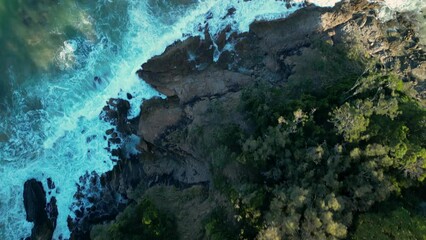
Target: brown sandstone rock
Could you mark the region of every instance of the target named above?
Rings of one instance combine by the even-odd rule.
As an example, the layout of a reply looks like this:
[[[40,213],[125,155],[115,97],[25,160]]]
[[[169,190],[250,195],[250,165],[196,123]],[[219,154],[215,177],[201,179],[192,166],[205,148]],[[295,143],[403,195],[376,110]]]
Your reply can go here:
[[[167,128],[172,126],[176,124],[180,121],[183,116],[183,111],[179,105],[178,99],[172,97],[165,100],[156,98],[146,101],[144,104],[139,124],[139,133],[143,138],[146,141],[153,143],[162,135]]]

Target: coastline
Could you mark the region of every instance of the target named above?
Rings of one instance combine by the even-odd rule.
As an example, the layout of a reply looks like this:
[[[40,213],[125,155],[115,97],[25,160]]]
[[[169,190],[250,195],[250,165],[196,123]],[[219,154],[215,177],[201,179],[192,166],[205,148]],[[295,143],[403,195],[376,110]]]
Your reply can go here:
[[[101,176],[86,176],[87,188],[76,193],[83,203],[87,198],[94,205],[89,209],[80,209],[76,219],[69,219],[69,226],[72,232],[71,239],[90,239],[90,233],[95,225],[110,222],[131,203],[135,203],[142,197],[148,197],[162,209],[177,216],[177,231],[183,239],[197,239],[203,237],[202,221],[216,205],[231,208],[222,195],[214,190],[211,168],[212,163],[205,151],[206,146],[199,143],[214,134],[212,126],[218,123],[234,125],[251,132],[251,126],[244,121],[244,115],[239,111],[241,95],[246,88],[259,81],[284,88],[298,81],[308,72],[320,85],[326,77],[310,67],[309,60],[322,57],[316,49],[318,43],[355,50],[359,58],[378,59],[380,66],[373,67],[396,73],[406,81],[417,83],[415,87],[420,94],[418,98],[424,100],[426,95],[425,90],[426,60],[410,21],[402,14],[395,20],[384,23],[376,19],[378,5],[360,1],[356,3],[338,3],[334,8],[326,9],[310,6],[294,13],[287,18],[270,21],[260,21],[250,24],[250,32],[238,34],[226,28],[216,36],[210,36],[204,28],[205,38],[190,37],[183,41],[179,41],[168,47],[164,53],[149,60],[136,74],[168,98],[155,98],[145,101],[141,107],[141,117],[134,119],[127,118],[129,108],[127,100],[110,100],[110,107],[105,107],[106,119],[116,125],[119,132],[108,132],[108,142],[119,143],[119,136],[138,135],[142,139],[138,147],[140,155],[127,157],[119,148],[111,153],[120,159],[114,169]],[[178,205],[155,202],[173,195],[180,196]],[[215,62],[213,43],[222,52]],[[231,167],[226,170],[238,177],[238,169]],[[196,218],[190,229],[185,225],[191,218]],[[401,31],[388,33],[389,28],[397,28]],[[192,212],[190,208],[198,210],[199,214]],[[190,215],[182,215],[187,210]],[[96,226],[96,231],[103,227]]]

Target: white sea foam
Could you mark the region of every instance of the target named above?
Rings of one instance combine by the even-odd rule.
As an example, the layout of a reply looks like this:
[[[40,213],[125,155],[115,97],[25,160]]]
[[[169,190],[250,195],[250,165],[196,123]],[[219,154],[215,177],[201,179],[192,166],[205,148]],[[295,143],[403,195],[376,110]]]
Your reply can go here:
[[[333,7],[336,3],[342,1],[340,0],[307,0],[307,2],[314,4],[321,7]]]
[[[389,8],[395,11],[404,12],[410,11],[419,10],[426,7],[426,1],[422,0],[384,0],[385,5]]]
[[[78,46],[76,41],[74,40],[68,40],[70,41],[65,41],[63,46],[62,46],[57,59],[58,59],[57,64],[58,64],[60,69],[64,70],[65,69],[71,68],[75,62],[76,58],[74,54],[77,49]]]
[[[402,13],[403,12],[417,12],[426,10],[426,1],[424,0],[370,0],[373,2],[377,2],[382,4],[383,5],[379,12],[378,16],[381,20],[385,22],[395,18],[395,17],[398,12]]]

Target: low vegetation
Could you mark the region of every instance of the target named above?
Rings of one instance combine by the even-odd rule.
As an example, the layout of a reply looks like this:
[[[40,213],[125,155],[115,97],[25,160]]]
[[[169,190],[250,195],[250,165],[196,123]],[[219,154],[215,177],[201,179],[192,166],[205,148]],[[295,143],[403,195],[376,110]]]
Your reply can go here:
[[[421,184],[426,176],[426,110],[416,98],[416,94],[411,85],[400,80],[396,75],[379,71],[372,68],[365,71],[347,71],[344,79],[339,71],[339,79],[327,79],[327,84],[308,87],[296,93],[290,89],[259,83],[242,94],[242,107],[253,127],[253,131],[244,131],[240,129],[226,130],[226,135],[232,138],[218,139],[224,144],[212,151],[213,171],[217,177],[216,187],[226,193],[234,204],[240,239],[346,239],[358,214],[369,210],[372,206],[400,193],[404,189]],[[403,224],[397,221],[411,216],[403,207],[390,212],[392,217],[385,221],[390,229],[395,225],[403,232],[413,227],[418,229],[426,227],[425,218],[416,217]],[[237,164],[244,174],[238,178],[228,176],[222,170],[228,164]],[[381,215],[367,214],[360,217],[362,223],[385,218]],[[360,224],[353,239],[362,239],[369,226]],[[340,58],[328,59],[325,53],[325,61],[331,61],[333,67]],[[345,62],[355,64],[359,60],[347,57]],[[324,46],[319,51],[330,50]],[[229,144],[238,143],[239,147]]]
[[[97,239],[101,240],[123,240],[152,239],[161,240],[170,239],[170,236],[176,236],[175,225],[173,218],[171,216],[159,211],[157,207],[153,203],[143,198],[139,203],[130,206],[125,209],[125,211],[119,214],[114,222],[109,224],[96,226],[91,233],[91,238],[95,240]]]

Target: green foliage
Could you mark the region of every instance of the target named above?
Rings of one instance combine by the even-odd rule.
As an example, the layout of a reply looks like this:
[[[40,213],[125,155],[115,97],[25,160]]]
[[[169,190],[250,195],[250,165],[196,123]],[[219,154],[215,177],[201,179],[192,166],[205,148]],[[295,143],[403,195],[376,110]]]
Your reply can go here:
[[[211,155],[213,160],[212,171],[215,179],[215,187],[225,192],[234,206],[241,239],[343,239],[347,237],[358,213],[368,211],[372,206],[385,200],[392,194],[401,192],[403,188],[421,183],[426,176],[426,110],[416,98],[416,93],[410,84],[402,82],[396,75],[384,74],[370,70],[362,73],[362,58],[357,58],[356,51],[345,53],[342,49],[319,43],[313,51],[321,53],[321,58],[309,59],[307,66],[313,74],[292,82],[283,87],[266,83],[258,83],[242,92],[241,105],[251,131],[243,132],[238,128],[238,134],[225,134],[225,138],[215,137],[217,146]],[[225,173],[225,169],[232,164],[237,166],[236,177]],[[408,218],[405,212],[398,211],[397,216]]]
[[[341,46],[333,46],[320,41],[316,41],[314,50],[316,54],[308,58],[304,56],[299,64],[303,66],[299,73],[292,75],[289,83],[284,86],[273,86],[264,82],[257,83],[253,86],[244,90],[242,96],[242,108],[250,120],[254,121],[254,126],[258,134],[264,131],[270,126],[274,126],[278,124],[278,119],[283,116],[292,118],[293,113],[299,109],[306,113],[315,112],[312,116],[315,120],[315,124],[308,123],[305,129],[308,135],[304,138],[309,141],[312,137],[318,137],[332,139],[332,135],[328,134],[325,130],[331,128],[330,124],[328,121],[330,109],[340,106],[348,96],[346,94],[351,88],[362,73],[363,69],[363,58],[359,56],[358,51],[345,49]],[[312,139],[314,143],[319,139]],[[284,118],[286,121],[291,119]]]
[[[390,212],[368,213],[361,215],[358,221],[358,225],[352,237],[355,240],[365,240],[369,239],[386,240],[391,239],[422,240],[426,240],[426,217],[412,213],[403,207],[399,207]]]
[[[118,215],[118,216],[114,222],[103,227],[99,227],[93,231],[92,230],[93,239],[118,240],[157,239],[155,240],[170,239],[171,236],[176,236],[176,232],[174,223],[171,217],[159,211],[150,201],[144,199],[136,205],[126,208],[125,211]]]
[[[364,147],[366,157],[376,157],[380,164],[384,167],[391,167],[403,169],[405,174],[422,181],[425,177],[423,158],[424,159],[426,128],[425,129],[426,115],[426,110],[414,99],[410,96],[411,92],[405,86],[403,82],[394,76],[384,76],[379,74],[377,75],[371,75],[363,80],[355,91],[354,96],[362,96],[362,99],[355,99],[346,103],[340,107],[333,110],[331,122],[335,125],[338,133],[343,135],[345,141],[351,143],[355,142]],[[381,154],[377,152],[379,146]]]
[[[306,50],[302,56],[292,58],[296,63],[295,72],[289,78],[289,82],[285,89],[280,91],[286,91],[285,96],[293,99],[297,99],[306,94],[314,95],[321,99],[327,98],[333,101],[340,101],[341,93],[349,89],[365,69],[365,58],[359,49],[354,48],[348,49],[342,44],[331,44],[318,39],[314,41],[313,48]]]
[[[236,194],[234,193],[231,197],[231,201],[234,207],[235,211],[235,217],[238,223],[240,229],[239,238],[242,239],[254,239],[263,226],[263,213],[268,207],[267,203],[270,202],[266,199],[269,197],[267,192],[260,186],[256,184],[243,184],[238,187]]]
[[[217,208],[207,217],[204,222],[205,230],[207,239],[212,240],[233,240],[238,238],[238,230],[232,221],[230,221],[226,215],[226,213],[223,209]]]

